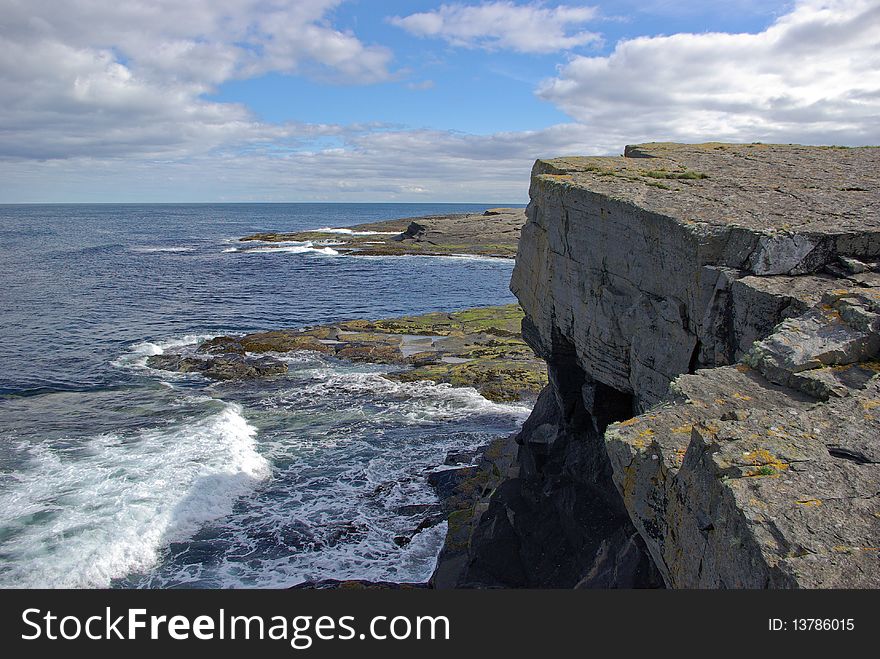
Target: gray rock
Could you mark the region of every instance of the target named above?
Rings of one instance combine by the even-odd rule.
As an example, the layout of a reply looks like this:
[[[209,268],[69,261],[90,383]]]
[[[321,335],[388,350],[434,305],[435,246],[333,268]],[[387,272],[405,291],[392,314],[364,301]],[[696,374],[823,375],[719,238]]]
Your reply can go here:
[[[184,373],[198,373],[212,379],[221,380],[229,380],[252,379],[284,374],[289,369],[283,361],[269,356],[254,357],[235,353],[204,356],[186,356],[178,354],[167,354],[151,356],[147,361],[147,366],[154,369],[174,371]]]
[[[485,586],[650,586],[655,568],[669,587],[880,587],[880,472],[880,409],[878,308],[880,239],[880,149],[710,144],[698,145],[648,144],[627,147],[624,157],[542,159],[533,167],[529,205],[511,284],[525,312],[522,336],[548,364],[550,382],[520,434],[516,464],[468,516],[467,534],[458,534],[454,584]]]

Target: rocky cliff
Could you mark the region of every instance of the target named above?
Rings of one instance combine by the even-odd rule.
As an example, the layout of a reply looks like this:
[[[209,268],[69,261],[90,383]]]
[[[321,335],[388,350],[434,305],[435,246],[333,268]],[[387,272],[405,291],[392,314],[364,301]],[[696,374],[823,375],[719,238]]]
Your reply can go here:
[[[880,587],[880,164],[880,149],[725,144],[628,146],[624,158],[561,158],[534,164],[529,205],[511,285],[524,310],[523,337],[547,363],[550,382],[516,440],[518,451],[468,512],[466,523],[449,526],[457,544],[445,548],[435,578],[436,586],[649,587]]]

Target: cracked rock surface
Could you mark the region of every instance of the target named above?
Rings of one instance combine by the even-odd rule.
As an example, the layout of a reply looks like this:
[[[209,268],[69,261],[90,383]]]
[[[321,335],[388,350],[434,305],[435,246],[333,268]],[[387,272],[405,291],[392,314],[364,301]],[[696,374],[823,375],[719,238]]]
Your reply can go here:
[[[550,574],[555,586],[609,587],[653,585],[642,558],[648,557],[667,587],[880,587],[880,153],[880,148],[713,144],[650,144],[627,147],[624,157],[539,160],[533,168],[529,205],[511,285],[524,310],[523,337],[548,364],[549,384],[520,434],[516,467],[495,490],[474,528],[460,582],[508,586],[517,574],[529,586]]]

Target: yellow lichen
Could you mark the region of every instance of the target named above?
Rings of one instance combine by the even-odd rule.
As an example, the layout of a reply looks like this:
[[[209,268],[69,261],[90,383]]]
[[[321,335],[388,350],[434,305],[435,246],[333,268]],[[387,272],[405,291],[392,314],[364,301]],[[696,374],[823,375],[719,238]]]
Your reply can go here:
[[[798,504],[807,507],[817,507],[822,505],[822,501],[818,499],[806,499],[804,500],[799,500],[795,502]]]
[[[744,461],[749,464],[753,465],[757,468],[749,470],[746,474],[747,477],[756,477],[761,476],[774,477],[778,477],[781,472],[785,471],[789,468],[789,464],[782,461],[765,449],[756,449],[752,451],[744,453]]]

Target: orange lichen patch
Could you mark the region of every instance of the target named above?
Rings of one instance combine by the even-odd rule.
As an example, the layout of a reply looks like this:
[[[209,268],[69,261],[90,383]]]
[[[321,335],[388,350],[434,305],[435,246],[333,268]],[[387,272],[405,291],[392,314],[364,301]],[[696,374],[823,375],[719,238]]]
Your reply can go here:
[[[644,449],[652,443],[651,439],[655,434],[652,429],[648,428],[639,432],[630,442],[634,446],[639,449]]]
[[[880,400],[869,400],[863,401],[861,403],[862,408],[867,411],[873,409],[880,407]]]
[[[726,399],[721,398],[718,398],[714,399],[714,402],[719,405],[723,405],[726,403]]]
[[[690,434],[693,428],[693,424],[684,424],[686,425],[679,426],[671,429],[671,432],[675,434]]]
[[[753,451],[745,453],[743,457],[745,462],[754,466],[757,468],[749,470],[745,475],[749,477],[766,476],[776,477],[782,472],[787,470],[790,465],[782,461],[765,449],[757,449]]]
[[[733,395],[733,397],[739,400],[746,401],[750,401],[753,399],[750,396],[736,392]]]
[[[830,305],[824,304],[820,307],[827,318],[833,320],[840,320],[840,315],[839,311]]]
[[[738,372],[742,373],[746,373],[751,371],[752,369],[748,365],[744,364],[737,364],[735,368]]]
[[[809,507],[817,507],[822,505],[822,501],[818,499],[807,499],[801,500],[796,501],[797,504],[802,506]]]
[[[634,417],[619,423],[620,428],[621,427],[628,427],[636,424],[639,423],[640,419],[639,417]]]

